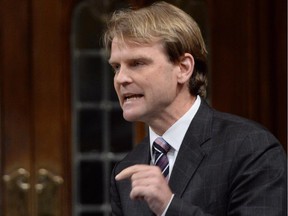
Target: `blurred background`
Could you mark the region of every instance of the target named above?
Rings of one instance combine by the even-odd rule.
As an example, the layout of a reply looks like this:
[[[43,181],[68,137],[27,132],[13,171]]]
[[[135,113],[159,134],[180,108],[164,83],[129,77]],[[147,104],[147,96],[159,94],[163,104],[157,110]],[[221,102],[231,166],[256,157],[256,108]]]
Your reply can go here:
[[[155,1],[149,0],[29,0],[14,1],[0,0],[0,151],[1,157],[0,210],[0,216],[110,216],[109,193],[109,183],[110,173],[114,165],[146,135],[146,126],[141,123],[129,123],[124,121],[113,86],[113,73],[106,61],[100,39],[105,26],[105,21],[111,12],[121,7],[142,7]],[[265,0],[168,0],[190,14],[199,24],[208,47],[209,55],[209,78],[208,101],[214,108],[252,119],[264,125],[279,139],[286,151],[287,148],[287,0]]]

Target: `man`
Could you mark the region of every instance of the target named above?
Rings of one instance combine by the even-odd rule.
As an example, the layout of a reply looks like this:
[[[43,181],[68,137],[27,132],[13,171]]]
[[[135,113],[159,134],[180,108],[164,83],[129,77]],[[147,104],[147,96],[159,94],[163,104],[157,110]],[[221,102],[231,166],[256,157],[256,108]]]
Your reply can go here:
[[[114,84],[123,112],[123,117],[128,121],[143,121],[149,126],[149,135],[139,144],[119,163],[114,167],[111,183],[111,203],[113,215],[182,215],[212,215],[216,216],[231,215],[257,215],[282,216],[286,215],[286,170],[285,166],[286,157],[284,151],[278,141],[265,129],[253,122],[231,115],[214,111],[205,101],[207,80],[206,75],[206,60],[207,54],[204,42],[197,24],[192,18],[180,9],[165,2],[159,2],[148,7],[137,10],[123,10],[114,13],[108,24],[108,28],[104,35],[104,43],[109,55],[109,62],[115,73]]]

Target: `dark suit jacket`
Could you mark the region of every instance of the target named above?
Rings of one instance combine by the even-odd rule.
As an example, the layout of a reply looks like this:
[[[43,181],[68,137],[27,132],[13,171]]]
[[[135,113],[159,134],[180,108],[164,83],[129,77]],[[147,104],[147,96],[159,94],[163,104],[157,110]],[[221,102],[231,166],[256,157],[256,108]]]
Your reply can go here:
[[[201,105],[190,125],[180,148],[169,182],[169,186],[175,195],[165,215],[177,215],[182,216],[191,215],[195,216],[206,215],[223,216],[227,215],[248,216],[286,216],[287,211],[286,204],[286,155],[282,147],[273,135],[259,125],[251,121],[232,115],[218,112],[208,106],[203,99]],[[150,164],[149,139],[147,137],[138,145],[120,162],[114,168],[111,180],[111,203],[113,215],[138,216],[153,215],[145,201],[136,201],[129,198],[131,187],[129,179],[116,182],[114,178],[121,170],[135,164]]]

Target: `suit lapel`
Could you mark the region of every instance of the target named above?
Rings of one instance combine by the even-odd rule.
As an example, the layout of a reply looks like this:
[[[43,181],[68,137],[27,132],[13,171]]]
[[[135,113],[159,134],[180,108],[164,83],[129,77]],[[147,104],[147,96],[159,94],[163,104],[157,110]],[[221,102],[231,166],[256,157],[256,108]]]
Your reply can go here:
[[[201,145],[211,138],[211,131],[212,113],[211,109],[203,99],[201,104],[185,135],[185,136],[178,153],[169,182],[169,186],[173,190],[171,191],[181,197],[187,185],[197,170],[202,161],[205,156],[205,152],[201,149]]]

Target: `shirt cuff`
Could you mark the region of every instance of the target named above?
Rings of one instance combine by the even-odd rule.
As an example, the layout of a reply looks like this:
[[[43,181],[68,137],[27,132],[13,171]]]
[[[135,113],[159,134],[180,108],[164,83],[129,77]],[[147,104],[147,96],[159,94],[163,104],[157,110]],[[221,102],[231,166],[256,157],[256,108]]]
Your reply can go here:
[[[165,216],[168,209],[171,203],[174,196],[174,194],[172,194],[172,195],[169,202],[164,211],[161,215],[161,216]]]

